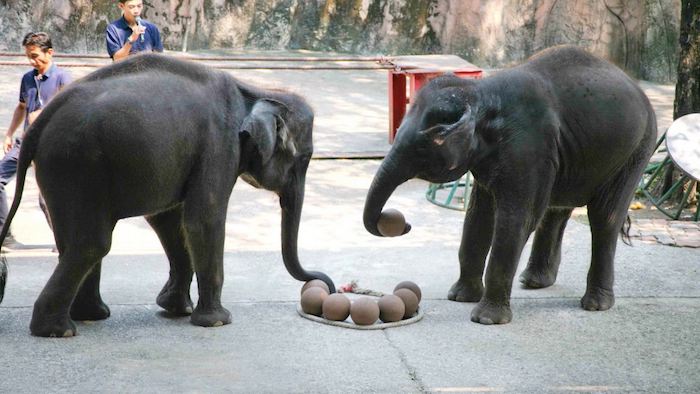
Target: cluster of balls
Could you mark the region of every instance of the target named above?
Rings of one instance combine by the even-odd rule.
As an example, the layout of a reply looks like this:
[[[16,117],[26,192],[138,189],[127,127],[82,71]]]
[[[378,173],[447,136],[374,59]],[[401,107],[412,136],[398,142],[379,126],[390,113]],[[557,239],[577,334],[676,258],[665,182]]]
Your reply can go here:
[[[412,317],[417,312],[421,296],[421,289],[412,281],[403,281],[396,285],[392,294],[383,295],[377,302],[373,297],[363,296],[351,302],[345,294],[339,293],[329,294],[329,289],[325,282],[317,279],[305,283],[301,290],[301,307],[304,313],[321,317],[333,321],[345,321],[349,316],[355,324],[364,326],[374,324],[378,319],[385,323],[395,322]]]

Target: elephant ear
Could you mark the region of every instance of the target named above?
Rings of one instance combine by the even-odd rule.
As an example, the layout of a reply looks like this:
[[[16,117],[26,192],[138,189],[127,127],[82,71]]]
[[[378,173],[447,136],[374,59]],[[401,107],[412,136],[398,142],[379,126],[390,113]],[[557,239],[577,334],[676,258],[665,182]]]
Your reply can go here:
[[[293,154],[297,151],[290,134],[289,130],[285,121],[289,110],[284,104],[278,101],[270,99],[260,99],[254,105],[249,114],[243,121],[241,128],[241,134],[248,134],[251,142],[255,145],[261,156],[263,164],[270,160],[278,144],[284,149],[289,150]]]
[[[456,168],[459,164],[470,152],[475,142],[475,126],[476,122],[472,112],[471,107],[467,105],[465,112],[457,122],[449,125],[439,125],[428,129],[424,132],[428,137],[433,145],[435,150],[443,157],[448,164],[450,170]]]

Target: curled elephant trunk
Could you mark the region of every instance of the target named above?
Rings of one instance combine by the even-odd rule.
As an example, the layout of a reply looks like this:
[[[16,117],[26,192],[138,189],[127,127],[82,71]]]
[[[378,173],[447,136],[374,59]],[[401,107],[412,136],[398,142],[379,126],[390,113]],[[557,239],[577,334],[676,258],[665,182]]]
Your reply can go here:
[[[410,165],[410,160],[401,161],[396,159],[396,154],[393,149],[389,155],[385,158],[377,172],[369,189],[365,203],[363,218],[364,224],[367,231],[376,236],[385,236],[378,230],[378,223],[384,206],[391,195],[398,186],[410,179],[414,177],[415,173]],[[410,230],[410,225],[406,224],[403,234]]]
[[[286,269],[292,277],[300,281],[308,281],[314,279],[319,279],[325,282],[328,286],[331,293],[335,293],[335,287],[333,281],[325,274],[321,272],[304,270],[299,261],[297,247],[299,225],[303,203],[305,184],[305,175],[308,164],[308,160],[304,163],[299,163],[283,190],[279,194],[282,213],[282,222],[281,226],[282,236],[282,249],[283,259]]]

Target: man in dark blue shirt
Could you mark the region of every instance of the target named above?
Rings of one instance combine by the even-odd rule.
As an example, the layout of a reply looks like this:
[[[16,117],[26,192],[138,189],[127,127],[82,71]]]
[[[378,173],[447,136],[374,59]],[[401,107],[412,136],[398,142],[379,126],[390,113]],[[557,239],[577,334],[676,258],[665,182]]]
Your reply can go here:
[[[28,33],[24,38],[22,45],[33,69],[25,74],[22,78],[20,89],[19,102],[14,111],[11,122],[6,134],[3,146],[6,155],[0,161],[0,228],[4,225],[8,212],[8,208],[5,187],[16,174],[21,141],[21,135],[16,137],[15,132],[22,123],[25,130],[40,113],[42,109],[60,90],[64,86],[71,82],[72,78],[66,71],[56,66],[52,60],[53,50],[50,37],[45,32]],[[42,198],[40,196],[40,204],[50,226],[50,221]]]
[[[146,51],[163,52],[163,47],[158,29],[154,24],[140,18],[141,13],[143,9],[143,4],[142,0],[119,0],[119,7],[123,13],[122,17],[109,24],[106,29],[106,41],[108,53],[112,59],[116,61],[135,53]]]

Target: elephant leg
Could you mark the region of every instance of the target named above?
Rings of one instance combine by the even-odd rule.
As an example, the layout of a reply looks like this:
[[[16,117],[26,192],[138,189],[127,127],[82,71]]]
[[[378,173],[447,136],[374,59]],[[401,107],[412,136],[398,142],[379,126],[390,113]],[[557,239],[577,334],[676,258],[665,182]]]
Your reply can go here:
[[[628,209],[646,162],[641,160],[630,160],[636,165],[632,168],[625,168],[605,186],[601,189],[599,193],[588,205],[588,216],[591,228],[592,242],[591,262],[587,279],[587,289],[581,300],[582,308],[588,310],[606,310],[614,306],[614,293],[613,289],[614,277],[614,260],[618,236],[628,215]]]
[[[110,309],[102,300],[99,289],[101,273],[101,260],[95,264],[95,265],[82,283],[78,292],[71,306],[70,313],[71,318],[76,321],[93,321],[107,319],[110,315]]]
[[[193,272],[191,259],[186,247],[183,225],[183,216],[182,205],[173,209],[154,215],[145,217],[147,221],[156,232],[167,255],[170,265],[169,278],[157,297],[156,303],[170,313],[177,315],[190,315],[193,310],[193,304],[190,295],[190,287],[192,280]]]
[[[514,277],[522,251],[529,236],[533,232],[544,215],[549,203],[549,198],[554,178],[554,169],[547,167],[532,167],[527,174],[516,174],[502,178],[500,184],[510,186],[496,189],[493,239],[488,264],[486,268],[484,295],[471,313],[471,320],[483,324],[504,324],[512,321],[512,312],[510,306],[510,296]]]
[[[223,250],[225,235],[225,223],[227,204],[227,199],[216,201],[216,192],[211,192],[203,186],[191,191],[193,195],[186,199],[184,205],[184,223],[185,235],[197,278],[199,299],[191,317],[191,324],[208,327],[225,325],[231,322],[231,313],[221,305],[221,295],[223,283]]]
[[[85,213],[96,211],[88,210],[75,215],[67,215],[67,220],[61,215],[53,216],[56,241],[60,252],[58,265],[35,303],[30,328],[32,335],[47,337],[64,337],[77,335],[76,327],[70,316],[71,305],[82,285],[83,300],[89,300],[89,304],[93,306],[100,306],[95,297],[95,292],[98,287],[100,273],[99,269],[93,271],[110,249],[111,243],[111,234],[115,223],[95,213]],[[83,217],[91,219],[77,224],[74,217]]]
[[[471,194],[469,206],[465,218],[461,242],[459,251],[460,275],[457,281],[453,284],[448,293],[448,299],[460,302],[476,302],[480,300],[483,294],[483,283],[482,279],[486,259],[492,241],[494,217],[493,198],[480,186],[476,183]]]
[[[536,231],[532,251],[526,268],[522,273],[520,277],[520,282],[527,288],[544,288],[552,285],[556,279],[561,259],[561,244],[565,228],[573,209],[550,208],[546,212]]]

